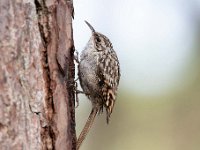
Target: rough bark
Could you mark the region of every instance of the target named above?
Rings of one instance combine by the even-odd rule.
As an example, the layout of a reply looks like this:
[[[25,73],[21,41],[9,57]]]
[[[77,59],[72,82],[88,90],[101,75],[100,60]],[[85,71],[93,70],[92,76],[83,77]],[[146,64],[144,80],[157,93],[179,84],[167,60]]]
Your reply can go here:
[[[20,0],[16,1],[12,0],[1,0],[0,3],[0,149],[35,149],[56,149],[63,150],[75,149],[76,145],[75,124],[74,99],[74,92],[73,88],[74,82],[74,69],[73,54],[74,50],[72,30],[73,5],[71,1],[63,0]]]

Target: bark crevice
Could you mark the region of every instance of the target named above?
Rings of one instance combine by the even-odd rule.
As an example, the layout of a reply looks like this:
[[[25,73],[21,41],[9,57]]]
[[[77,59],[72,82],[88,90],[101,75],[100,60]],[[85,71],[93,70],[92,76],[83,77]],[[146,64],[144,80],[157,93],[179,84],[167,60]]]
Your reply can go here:
[[[43,72],[45,83],[46,94],[45,98],[45,102],[46,106],[44,111],[45,113],[45,120],[47,124],[42,126],[41,138],[43,145],[43,149],[55,149],[55,137],[56,137],[52,126],[53,122],[52,120],[53,118],[53,114],[55,113],[53,99],[53,92],[51,88],[51,83],[50,70],[48,60],[48,47],[50,40],[50,32],[48,10],[45,3],[45,0],[40,0],[42,1],[36,0],[35,1],[36,10],[38,17],[38,24],[39,30],[43,44],[43,48],[41,52],[41,54],[42,60],[41,58],[43,68]],[[43,119],[42,123],[44,121]]]
[[[73,54],[74,48],[72,26],[72,15],[73,5],[72,1],[60,0],[21,0],[17,1],[9,0],[1,0],[0,5],[0,49],[1,53],[0,58],[0,125],[0,149],[4,150],[11,149],[25,149],[30,150],[41,149],[46,150],[50,149],[67,150],[75,150],[76,146],[74,103],[74,92],[72,87],[74,78],[74,69]],[[59,70],[58,63],[62,69],[65,65],[64,73],[67,79],[64,78]]]
[[[72,143],[66,143],[66,147],[73,149],[77,148],[76,147],[75,122],[74,95],[74,91],[72,87],[74,86],[74,75],[75,71],[74,64],[74,50],[73,37],[71,17],[73,17],[73,5],[72,1],[60,0],[56,2],[52,2],[47,5],[45,0],[35,0],[36,11],[38,18],[38,25],[43,45],[41,53],[43,68],[43,73],[45,84],[46,94],[44,111],[45,113],[43,118],[46,122],[41,133],[42,141],[43,145],[43,149],[63,149],[65,146],[58,143],[63,142],[67,142],[66,138],[67,136]],[[61,67],[65,76],[59,76],[61,75],[60,69]],[[63,116],[63,113],[66,113],[66,116]],[[62,130],[66,127],[65,131]],[[65,107],[63,110],[63,104]],[[57,123],[61,121],[63,123]]]

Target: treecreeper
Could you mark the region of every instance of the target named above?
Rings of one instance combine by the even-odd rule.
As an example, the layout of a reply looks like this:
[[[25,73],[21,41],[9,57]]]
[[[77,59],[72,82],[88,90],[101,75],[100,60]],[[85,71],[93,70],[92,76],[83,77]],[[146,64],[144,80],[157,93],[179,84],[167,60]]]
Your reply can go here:
[[[98,32],[96,32],[94,28],[86,21],[84,22],[88,25],[92,32],[92,35],[83,51],[81,52],[80,59],[78,66],[78,75],[80,83],[84,93],[92,103],[92,110],[80,135],[77,141],[77,150],[79,149],[93,123],[97,113],[102,113],[104,109],[106,110],[107,122],[108,124],[115,104],[120,77],[120,70],[119,61],[116,53],[113,48],[112,44],[108,38],[104,35]]]

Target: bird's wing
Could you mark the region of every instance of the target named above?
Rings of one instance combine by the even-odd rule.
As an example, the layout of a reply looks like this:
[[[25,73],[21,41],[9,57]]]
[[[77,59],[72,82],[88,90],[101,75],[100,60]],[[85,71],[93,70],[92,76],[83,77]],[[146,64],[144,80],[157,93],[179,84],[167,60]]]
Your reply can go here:
[[[107,115],[107,123],[109,120],[110,114],[111,114],[113,109],[116,97],[116,93],[119,82],[120,77],[120,73],[119,62],[116,53],[113,51],[109,51],[110,54],[103,52],[102,53],[99,58],[98,69],[97,67],[98,72],[99,84],[101,87],[103,98],[103,102],[105,109],[106,107]]]

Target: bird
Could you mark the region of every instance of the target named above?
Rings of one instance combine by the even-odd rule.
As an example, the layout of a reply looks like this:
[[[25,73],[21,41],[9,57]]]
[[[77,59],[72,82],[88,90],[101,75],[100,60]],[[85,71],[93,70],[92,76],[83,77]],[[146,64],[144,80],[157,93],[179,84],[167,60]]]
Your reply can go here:
[[[108,37],[103,34],[96,31],[89,22],[85,21],[85,22],[92,32],[92,36],[90,38],[83,51],[81,52],[80,59],[78,66],[78,76],[83,92],[88,98],[92,104],[92,108],[91,112],[81,133],[77,141],[77,150],[79,149],[93,123],[97,113],[103,113],[104,108],[106,111],[106,117],[107,123],[109,123],[110,117],[114,107],[117,95],[117,91],[119,83],[120,77],[120,66],[118,58],[116,53],[111,42]]]

